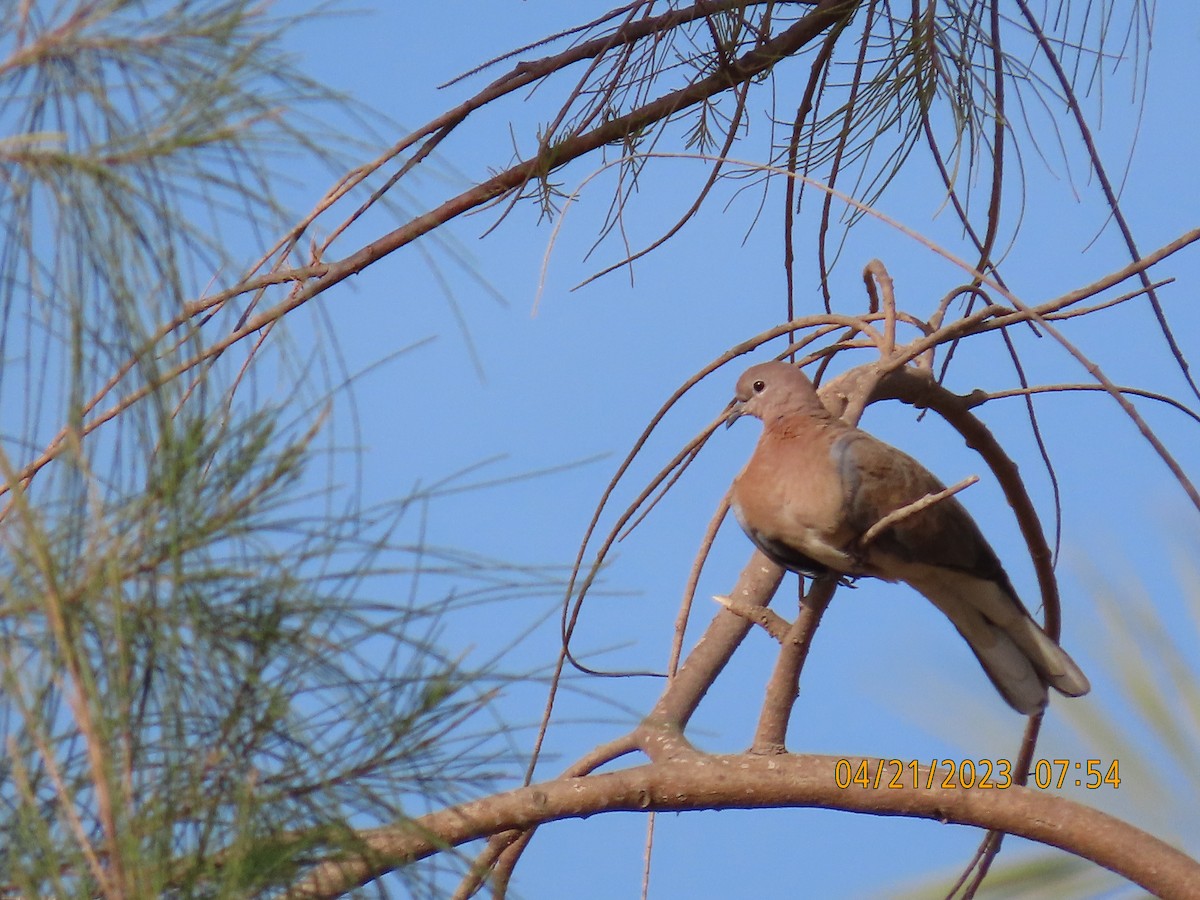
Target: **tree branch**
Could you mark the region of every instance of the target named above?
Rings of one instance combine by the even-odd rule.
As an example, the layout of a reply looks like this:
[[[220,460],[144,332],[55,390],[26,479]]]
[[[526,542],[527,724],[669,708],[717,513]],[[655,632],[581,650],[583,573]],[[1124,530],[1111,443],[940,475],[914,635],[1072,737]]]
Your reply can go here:
[[[802,599],[800,612],[784,639],[767,687],[752,745],[754,753],[785,753],[787,730],[799,691],[800,676],[817,629],[838,585],[838,579],[834,574],[813,580],[808,594]]]
[[[512,829],[527,829],[561,819],[578,818],[611,811],[687,811],[713,809],[816,808],[927,819],[1004,831],[1068,851],[1117,873],[1159,897],[1200,898],[1200,864],[1147,832],[1085,805],[1036,789],[1017,787],[1003,789],[920,787],[889,788],[886,776],[878,788],[837,787],[838,761],[843,758],[853,772],[864,762],[869,772],[893,770],[886,760],[822,755],[712,755],[650,764],[620,771],[538,784],[448,808],[406,823],[360,833],[367,857],[334,859],[318,865],[287,897],[314,900],[336,896],[406,864],[454,846]],[[930,771],[920,768],[917,783],[923,785]]]

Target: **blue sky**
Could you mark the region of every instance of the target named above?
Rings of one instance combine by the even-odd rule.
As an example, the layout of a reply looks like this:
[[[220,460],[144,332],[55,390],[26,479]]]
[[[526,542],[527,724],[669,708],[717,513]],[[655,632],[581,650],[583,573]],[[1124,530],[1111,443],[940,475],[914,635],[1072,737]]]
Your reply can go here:
[[[700,217],[638,265],[573,291],[571,287],[620,257],[615,242],[587,255],[610,197],[611,177],[602,173],[586,187],[557,232],[528,205],[519,206],[492,232],[495,210],[458,220],[444,230],[505,302],[498,302],[431,241],[425,247],[442,268],[438,277],[415,247],[405,248],[319,300],[354,371],[428,336],[436,339],[372,371],[357,383],[366,494],[382,500],[499,456],[467,481],[499,478],[607,455],[561,473],[446,497],[430,507],[429,540],[528,565],[568,563],[615,465],[669,392],[715,355],[785,318],[777,190],[753,230],[760,194],[720,186]],[[917,758],[1013,756],[1023,722],[1003,705],[952,628],[923,600],[903,586],[871,585],[837,596],[809,661],[790,739],[792,750]],[[1094,566],[1106,580],[1147,583],[1168,619],[1195,637],[1169,566],[1174,554],[1196,555],[1196,515],[1128,420],[1102,395],[1066,395],[1039,400],[1045,438],[1057,462],[1064,502],[1063,543],[1064,644],[1091,676],[1096,690],[1078,703],[1111,709],[1115,689],[1084,571]],[[816,810],[721,813],[658,817],[650,895],[655,898],[774,895],[799,882],[815,897],[867,896],[968,859],[979,837],[969,829]],[[299,31],[293,45],[307,71],[403,124],[378,126],[389,140],[456,104],[504,71],[503,66],[440,91],[437,85],[505,51],[602,12],[606,4],[460,0],[448,5],[363,3],[356,14],[316,20]],[[624,543],[581,622],[577,646],[605,668],[662,668],[683,583],[710,514],[753,445],[758,428],[747,420],[717,438],[646,524]],[[1197,225],[1196,59],[1200,58],[1200,12],[1189,4],[1161,4],[1158,11],[1143,120],[1123,189],[1124,208],[1144,252]],[[1027,146],[1021,160],[1029,186],[1018,237],[1004,266],[1011,289],[1031,304],[1091,281],[1127,262],[1117,234],[1105,221],[1099,191],[1074,150],[1065,168],[1042,130],[1049,167]],[[636,897],[641,876],[644,818],[624,813],[555,825],[539,832],[517,873],[520,896]],[[411,210],[422,211],[511,161],[513,142],[525,152],[562,88],[556,85],[473,116],[418,178]],[[862,309],[861,266],[875,256],[889,266],[901,307],[923,316],[964,276],[926,247],[870,218],[852,231],[834,275],[835,303],[846,312]],[[1184,397],[1184,389],[1144,306],[1132,304],[1066,330],[1116,381]],[[766,636],[753,633],[700,709],[691,734],[707,750],[737,751],[747,746],[774,650]],[[863,426],[912,453],[948,483],[984,470],[960,440],[932,416],[918,422],[907,408],[871,409]],[[671,416],[615,500],[617,510],[727,401],[741,363],[702,384]],[[655,238],[689,205],[704,171],[699,162],[680,159],[657,162],[628,217],[635,247]],[[963,246],[920,151],[880,204],[881,211],[959,253]],[[551,605],[543,596],[478,609],[449,624],[448,647],[484,655],[519,634]],[[601,702],[569,697],[540,771],[546,776],[628,723]],[[1200,360],[1200,256],[1193,247],[1155,270],[1178,280],[1161,294],[1185,353]],[[999,489],[986,478],[963,497],[1028,599],[1036,587]],[[989,403],[981,413],[1019,460],[1049,528],[1050,494],[1018,399]],[[1114,175],[1124,175],[1135,122],[1128,77],[1119,72],[1107,86],[1099,142]],[[708,563],[689,637],[692,641],[712,614],[706,597],[729,588],[751,547],[730,522]],[[975,343],[948,382],[957,391],[1016,384],[998,338]],[[1016,335],[1034,383],[1089,380],[1067,353],[1022,331]],[[1194,426],[1172,409],[1140,406],[1190,472],[1200,471]],[[1104,757],[1066,725],[1054,700],[1040,756]],[[607,680],[582,686],[644,711],[661,685],[650,679]],[[552,662],[556,628],[544,626],[518,648],[520,669]],[[802,243],[797,271],[801,309],[819,308],[812,255]],[[321,196],[330,180],[326,172],[291,171],[298,204]],[[511,722],[535,722],[543,696],[534,690],[504,700]],[[1091,792],[1085,799],[1153,828],[1116,792]],[[399,223],[376,212],[351,233],[342,251]],[[466,319],[483,373],[480,377],[443,292],[447,284]],[[792,109],[803,64],[790,66],[777,80],[781,109]],[[577,190],[599,168],[595,159],[572,165],[558,177],[567,192]],[[750,153],[766,146],[767,111],[752,105]],[[292,328],[301,342],[314,318],[297,315]],[[1124,770],[1131,785],[1156,773]],[[1013,228],[1018,206],[1012,194],[1005,222]],[[811,230],[814,204],[800,226]]]

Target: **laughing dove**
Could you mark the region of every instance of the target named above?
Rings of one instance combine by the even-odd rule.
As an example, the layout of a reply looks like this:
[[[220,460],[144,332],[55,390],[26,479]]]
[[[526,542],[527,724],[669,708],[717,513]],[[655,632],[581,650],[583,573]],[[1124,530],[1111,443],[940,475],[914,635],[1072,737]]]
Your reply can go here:
[[[1091,689],[1088,680],[1071,658],[1038,626],[1018,598],[1000,562],[966,509],[952,496],[898,521],[863,548],[860,541],[865,532],[886,515],[945,487],[909,455],[834,417],[822,404],[809,380],[799,369],[779,361],[750,367],[739,379],[726,423],[746,413],[761,419],[765,428],[752,456],[732,485],[732,508],[741,527],[762,552],[782,567],[808,575],[871,576],[892,582],[903,581],[925,596],[949,618],[970,646],[1001,695],[1016,710],[1030,716],[1046,706],[1048,685],[1067,696],[1081,696]]]

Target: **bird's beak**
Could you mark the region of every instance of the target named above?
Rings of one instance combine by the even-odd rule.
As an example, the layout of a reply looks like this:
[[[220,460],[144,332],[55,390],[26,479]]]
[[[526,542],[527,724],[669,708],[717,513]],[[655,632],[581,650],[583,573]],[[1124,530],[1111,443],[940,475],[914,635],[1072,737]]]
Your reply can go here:
[[[728,428],[740,417],[744,414],[744,402],[737,398],[733,398],[726,408],[724,416],[725,427]]]

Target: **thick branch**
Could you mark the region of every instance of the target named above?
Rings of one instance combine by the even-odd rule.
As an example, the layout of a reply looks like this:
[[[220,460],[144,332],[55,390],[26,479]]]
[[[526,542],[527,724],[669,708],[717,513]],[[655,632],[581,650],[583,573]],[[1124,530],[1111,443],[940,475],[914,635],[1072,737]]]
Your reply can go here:
[[[675,811],[793,807],[839,809],[843,811],[922,818],[999,830],[1054,846],[1108,868],[1160,897],[1200,898],[1200,864],[1155,837],[1096,809],[1036,789],[1013,787],[1007,789],[917,788],[888,789],[891,768],[885,760],[865,760],[871,774],[884,765],[886,773],[879,788],[836,787],[838,756],[759,756],[746,754],[654,763],[617,772],[538,784],[442,810],[409,823],[361,833],[371,859],[329,861],[314,869],[304,883],[289,893],[290,897],[325,898],[367,883],[397,867],[454,846],[511,829],[527,829],[553,821],[612,811]],[[852,772],[863,760],[846,758]],[[924,784],[929,772],[921,769],[919,783]]]
[[[688,656],[675,678],[661,696],[646,719],[645,724],[683,729],[706,692],[723,669],[751,628],[750,622],[731,611],[722,609],[715,617]],[[756,550],[742,572],[730,596],[739,606],[765,606],[771,601],[783,578],[784,570]]]
[[[827,576],[815,580],[801,604],[800,612],[782,643],[779,655],[767,687],[752,747],[755,753],[780,753],[786,751],[786,735],[793,708],[798,696],[801,673],[817,629],[838,585],[837,576]]]

